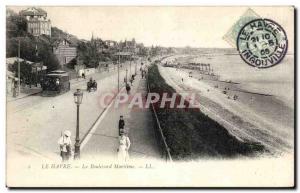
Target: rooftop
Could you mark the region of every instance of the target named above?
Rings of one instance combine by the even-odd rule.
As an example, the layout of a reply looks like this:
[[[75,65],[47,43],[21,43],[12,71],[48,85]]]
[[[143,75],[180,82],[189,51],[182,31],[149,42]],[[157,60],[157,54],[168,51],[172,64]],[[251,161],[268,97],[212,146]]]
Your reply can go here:
[[[6,64],[15,64],[13,63],[18,62],[18,59],[20,63],[21,62],[25,61],[30,64],[34,63],[32,62],[27,60],[21,59],[23,58],[13,57],[9,57],[11,58],[6,58]]]
[[[20,11],[20,15],[27,16],[46,16],[47,14],[47,12],[40,8],[33,7],[29,7],[31,8],[28,8],[24,10]]]

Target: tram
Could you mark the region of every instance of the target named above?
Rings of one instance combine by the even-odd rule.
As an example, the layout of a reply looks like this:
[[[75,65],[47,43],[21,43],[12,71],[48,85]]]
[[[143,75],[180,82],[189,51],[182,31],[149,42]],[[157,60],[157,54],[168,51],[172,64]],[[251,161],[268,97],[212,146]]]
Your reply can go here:
[[[69,91],[70,89],[70,78],[68,73],[64,71],[60,70],[55,70],[57,71],[52,71],[44,76],[43,80],[41,81],[42,83],[42,91],[43,89],[42,95],[45,96],[53,96],[61,94]]]

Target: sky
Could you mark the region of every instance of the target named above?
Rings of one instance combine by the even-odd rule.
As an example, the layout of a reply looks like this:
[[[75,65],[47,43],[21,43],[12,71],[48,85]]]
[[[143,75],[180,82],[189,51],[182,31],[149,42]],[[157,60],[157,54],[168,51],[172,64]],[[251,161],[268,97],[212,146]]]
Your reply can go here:
[[[223,48],[232,47],[222,38],[231,27],[249,7],[110,7],[97,6],[71,7],[52,7],[40,7],[48,13],[48,17],[51,21],[53,26],[57,27],[82,39],[90,40],[92,34],[96,37],[106,40],[114,40],[118,41],[122,40],[135,38],[137,42],[143,42],[146,46],[157,45],[171,47],[183,47],[187,46],[196,47],[218,47]],[[293,27],[293,12],[291,7],[251,7],[257,14],[263,17],[272,19],[281,25],[286,30],[289,39],[293,39],[294,28]],[[17,12],[27,7],[7,7]],[[293,41],[289,41],[289,46],[292,44],[293,49]]]

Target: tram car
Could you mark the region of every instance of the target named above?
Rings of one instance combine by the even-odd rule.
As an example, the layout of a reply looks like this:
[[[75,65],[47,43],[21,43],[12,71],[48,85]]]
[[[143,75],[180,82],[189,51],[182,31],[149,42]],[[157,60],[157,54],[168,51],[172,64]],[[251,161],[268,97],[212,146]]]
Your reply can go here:
[[[64,71],[60,70],[55,70],[57,71],[53,71],[45,75],[42,81],[42,88],[43,92],[42,93],[43,96],[53,96],[61,94],[69,91],[70,89],[70,78],[68,73]]]

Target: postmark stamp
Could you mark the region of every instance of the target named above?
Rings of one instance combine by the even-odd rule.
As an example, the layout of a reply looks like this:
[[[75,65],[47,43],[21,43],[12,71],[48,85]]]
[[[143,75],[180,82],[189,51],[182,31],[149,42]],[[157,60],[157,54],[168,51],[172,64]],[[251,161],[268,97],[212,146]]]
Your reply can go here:
[[[254,67],[261,68],[268,68],[280,63],[286,54],[288,46],[288,42],[286,34],[283,28],[277,23],[269,19],[255,19],[245,24],[241,29],[238,35],[237,40],[237,49],[242,59],[248,64]]]

